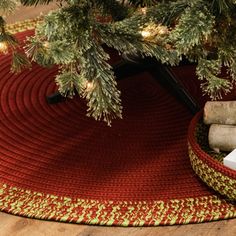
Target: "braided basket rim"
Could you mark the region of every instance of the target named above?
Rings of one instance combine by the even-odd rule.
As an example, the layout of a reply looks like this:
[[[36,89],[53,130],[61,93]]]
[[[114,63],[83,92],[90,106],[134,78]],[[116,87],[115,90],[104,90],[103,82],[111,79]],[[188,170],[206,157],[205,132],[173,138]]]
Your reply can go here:
[[[190,123],[188,130],[188,142],[196,156],[206,164],[210,167],[214,169],[222,174],[227,176],[233,179],[236,179],[236,171],[229,168],[230,167],[225,166],[217,160],[216,160],[210,155],[204,151],[203,150],[199,144],[196,139],[196,128],[198,123],[199,123],[203,116],[203,109],[202,109],[193,117]]]

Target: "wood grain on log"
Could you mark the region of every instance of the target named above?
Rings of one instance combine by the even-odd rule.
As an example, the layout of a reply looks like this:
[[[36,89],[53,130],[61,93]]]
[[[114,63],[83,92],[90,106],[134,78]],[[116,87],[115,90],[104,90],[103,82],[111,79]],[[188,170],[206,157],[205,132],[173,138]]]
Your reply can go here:
[[[215,151],[217,152],[222,151],[231,151],[235,149],[236,147],[236,126],[232,125],[226,125],[216,124],[212,124],[210,127],[208,137],[209,142],[209,146]]]
[[[204,107],[204,113],[203,117],[205,125],[206,124],[227,124],[232,125],[236,124],[236,101],[207,101]]]

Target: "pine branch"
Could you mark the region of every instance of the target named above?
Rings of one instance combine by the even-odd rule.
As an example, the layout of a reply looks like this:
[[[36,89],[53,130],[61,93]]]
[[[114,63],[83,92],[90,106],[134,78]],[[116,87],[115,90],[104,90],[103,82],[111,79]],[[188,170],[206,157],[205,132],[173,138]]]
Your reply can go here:
[[[75,95],[77,91],[77,93],[81,93],[81,92],[84,87],[84,83],[83,79],[79,74],[74,64],[71,64],[67,67],[63,68],[61,72],[56,76],[55,80],[59,88],[60,89],[58,89],[61,94],[66,97],[73,98]]]
[[[157,0],[128,0],[129,3],[137,7],[149,7],[154,5],[159,1]]]
[[[14,49],[19,45],[17,39],[13,36],[10,34],[6,32],[2,32],[4,33],[0,34],[0,42],[6,42],[7,45],[13,49]]]
[[[109,24],[101,24],[96,22],[94,26],[96,33],[101,41],[109,46],[114,48],[121,53],[130,54],[138,54],[142,56],[150,56],[155,57],[163,63],[168,63],[174,65],[178,63],[180,59],[177,54],[166,41],[166,35],[158,34],[158,28],[164,28],[165,32],[168,29],[162,25],[163,21],[163,18],[167,17],[166,9],[167,5],[165,4],[159,4],[157,8],[152,8],[145,14],[137,14],[133,16],[122,21]],[[154,31],[157,33],[153,38],[153,40],[145,39],[142,34],[146,27],[149,27],[151,23],[154,25],[155,29],[149,29]],[[171,6],[176,10],[175,13],[180,12],[179,10],[187,6],[182,4],[177,5],[175,3]],[[179,9],[175,7],[179,5]],[[154,22],[154,14],[156,17]]]
[[[229,0],[212,0],[212,10],[216,15],[227,14],[232,10],[235,9],[235,1]]]
[[[179,58],[177,54],[174,50],[168,49],[168,45],[165,45],[165,40],[163,39],[157,43],[148,42],[144,41],[143,36],[142,38],[141,32],[132,32],[126,31],[118,26],[113,25],[109,27],[110,26],[99,25],[98,23],[96,29],[102,42],[109,46],[114,48],[121,53],[135,55],[141,55],[142,57],[146,56],[155,57],[163,63],[167,63],[171,65],[175,65],[179,62]]]
[[[203,90],[206,94],[210,95],[211,99],[215,100],[216,99],[221,99],[222,97],[222,92],[227,93],[232,89],[232,85],[229,80],[218,77],[221,71],[221,61],[219,60],[212,60],[200,59],[198,63],[198,65],[196,71],[197,74],[199,79],[205,81],[205,82],[201,84],[201,86]]]
[[[12,0],[1,0],[0,3],[0,9],[3,14],[7,14],[12,13],[15,9],[16,5],[16,1]]]
[[[234,44],[230,44],[227,42],[222,42],[222,43],[219,48],[218,53],[218,55],[221,61],[222,61],[222,65],[229,69],[228,70],[228,71],[232,80],[236,81],[236,45]]]
[[[113,20],[116,21],[122,20],[123,19],[128,16],[129,10],[125,5],[120,2],[116,0],[93,0],[94,6],[96,8],[101,8],[103,14],[105,13],[106,15],[109,14],[111,15]]]
[[[13,51],[12,59],[11,72],[16,73],[18,73],[24,69],[29,68],[30,68],[31,64],[29,60],[26,56],[26,55],[20,52],[15,51],[14,53]]]
[[[47,66],[54,64],[58,65],[61,70],[56,79],[60,91],[63,95],[73,97],[76,91],[88,101],[88,114],[99,120],[104,119],[110,126],[112,118],[121,117],[122,108],[119,93],[111,66],[107,62],[109,57],[102,48],[103,43],[116,49],[121,53],[138,55],[144,57],[148,56],[155,57],[163,63],[174,65],[178,64],[183,55],[197,63],[197,76],[203,81],[202,89],[213,98],[220,98],[222,91],[229,92],[236,77],[236,45],[235,41],[236,29],[236,0],[194,0],[190,1],[184,0],[124,0],[120,1],[112,0],[58,0],[60,6],[57,11],[49,13],[45,18],[44,23],[37,27],[35,36],[29,39],[29,44],[25,47],[27,56],[32,60],[42,65]],[[5,20],[0,16],[0,42],[4,53],[18,49],[19,45],[16,39],[5,30]],[[25,57],[20,54],[14,54],[12,69],[18,71],[21,66],[28,63]],[[0,8],[7,13],[14,9],[16,1],[10,0],[2,0],[0,4]],[[28,6],[50,3],[54,0],[20,0],[22,4]],[[111,15],[111,23],[100,23],[94,13],[98,14]],[[227,66],[230,78],[225,79],[220,78],[220,70],[222,66]],[[138,7],[148,6],[145,14]]]
[[[109,125],[111,125],[111,120],[117,117],[121,118],[122,117],[121,113],[122,109],[120,97],[120,93],[117,88],[117,84],[115,80],[112,68],[106,61],[109,59],[109,55],[105,52],[100,43],[93,39],[93,32],[89,26],[89,30],[83,32],[83,36],[80,37],[78,41],[79,42],[78,55],[78,67],[80,74],[84,81],[85,86],[81,94],[87,100],[88,104],[88,115],[93,117],[97,120],[103,120]]]
[[[40,4],[46,4],[44,5],[51,3],[49,2],[53,2],[53,0],[20,0],[21,4],[27,6],[31,6],[35,5],[36,6]]]
[[[196,3],[192,3],[184,12],[181,16],[178,23],[172,31],[169,37],[169,41],[175,44],[175,46],[179,54],[187,55],[196,45],[203,45],[208,39],[212,33],[214,29],[215,22],[214,20],[214,16],[209,12],[207,4],[203,1],[196,1]]]
[[[84,7],[68,6],[61,8],[59,11],[53,12],[46,16],[44,22],[36,31],[36,36],[29,39],[31,44],[26,47],[26,51],[27,55],[37,62],[43,64],[52,62],[62,68],[61,73],[56,77],[56,81],[59,87],[59,91],[65,96],[73,97],[75,93],[75,89],[88,103],[88,115],[93,117],[97,120],[104,120],[110,126],[111,120],[117,117],[121,117],[120,93],[116,87],[116,82],[110,65],[106,62],[109,58],[109,55],[105,53],[99,42],[98,43],[91,23],[93,19],[89,14],[92,14],[85,3]]]
[[[54,64],[54,61],[47,48],[42,40],[36,36],[35,37],[31,37],[27,39],[28,41],[25,47],[24,47],[27,57],[31,59],[32,61],[36,62],[40,65],[47,67],[48,67]]]

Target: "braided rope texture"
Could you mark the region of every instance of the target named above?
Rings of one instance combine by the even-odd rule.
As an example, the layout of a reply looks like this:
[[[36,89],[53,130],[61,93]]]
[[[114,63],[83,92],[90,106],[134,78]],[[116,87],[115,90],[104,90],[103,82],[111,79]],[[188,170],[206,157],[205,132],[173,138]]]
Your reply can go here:
[[[49,220],[97,225],[144,226],[183,224],[194,223],[233,218],[236,216],[236,207],[234,203],[206,186],[196,175],[191,166],[187,151],[187,129],[192,116],[185,106],[181,103],[146,72],[117,82],[122,93],[123,113],[125,117],[121,120],[115,120],[111,128],[86,116],[86,103],[78,97],[68,99],[62,103],[51,105],[47,104],[45,97],[51,94],[57,90],[54,80],[58,68],[43,68],[33,63],[31,70],[25,70],[16,75],[9,73],[11,59],[10,55],[3,55],[0,59],[0,118],[0,210],[9,213],[33,218]],[[20,29],[14,26],[17,38],[22,42],[29,36],[33,34],[34,22],[24,27],[20,24]],[[200,94],[198,89],[191,82],[194,95]]]
[[[193,169],[200,178],[209,186],[221,194],[225,196],[231,200],[236,200],[236,171],[232,170],[225,166],[219,161],[215,159],[204,150],[203,151],[202,146],[206,145],[207,141],[206,137],[207,133],[201,120],[202,116],[202,110],[194,117],[190,124],[188,137],[189,143],[189,155],[191,163]]]

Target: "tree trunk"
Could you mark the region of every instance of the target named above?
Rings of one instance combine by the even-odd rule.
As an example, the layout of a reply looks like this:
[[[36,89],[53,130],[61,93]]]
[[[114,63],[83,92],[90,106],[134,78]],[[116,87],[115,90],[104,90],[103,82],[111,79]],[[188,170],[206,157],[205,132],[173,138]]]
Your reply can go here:
[[[236,101],[207,101],[204,107],[204,113],[203,117],[205,125],[206,124],[227,124],[232,125],[236,124]]]
[[[230,125],[212,124],[210,127],[208,137],[209,145],[213,150],[217,152],[224,151],[229,151],[229,152],[235,149],[236,147],[236,126]]]

